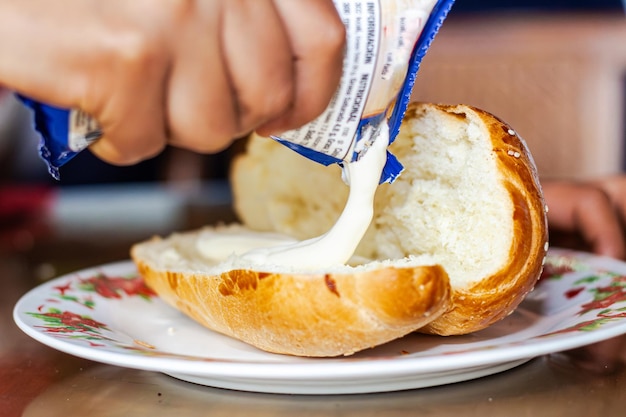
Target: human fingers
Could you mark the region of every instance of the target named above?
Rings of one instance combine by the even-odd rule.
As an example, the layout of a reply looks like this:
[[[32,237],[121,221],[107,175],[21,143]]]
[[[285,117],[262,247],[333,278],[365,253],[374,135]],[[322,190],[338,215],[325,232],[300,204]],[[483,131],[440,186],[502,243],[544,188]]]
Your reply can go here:
[[[162,81],[166,59],[158,41],[146,27],[140,24],[147,14],[139,7],[142,2],[133,2],[61,0],[53,5],[43,0],[26,0],[19,2],[2,2],[0,45],[3,57],[0,67],[0,79],[14,90],[38,100],[61,107],[81,109],[97,119],[106,135],[93,149],[102,158],[114,163],[127,164],[152,156],[162,148],[164,143]]]
[[[135,163],[153,156],[162,151],[167,141],[165,111],[165,83],[170,65],[169,54],[161,49],[159,39],[140,31],[130,30],[126,32],[120,32],[114,39],[110,37],[105,47],[101,48],[96,62],[93,66],[98,69],[92,72],[93,81],[87,90],[84,102],[78,107],[95,116],[103,132],[103,137],[91,146],[90,150],[100,158],[114,164],[126,165]]]
[[[167,87],[167,99],[166,108],[169,132],[169,140],[171,144],[200,152],[210,152],[217,147],[216,142],[223,143],[233,130],[233,107],[231,99],[229,83],[223,63],[218,37],[219,16],[217,11],[204,9],[198,4],[198,8],[183,14],[180,30],[172,42],[173,62]],[[216,2],[206,2],[203,6],[207,7]]]
[[[25,0],[21,2],[0,2],[0,50],[2,54],[0,61],[0,82],[10,89],[40,100],[45,99],[53,104],[66,107],[78,103],[82,82],[83,69],[77,57],[77,52],[83,52],[73,39],[83,27],[81,23],[55,28],[62,16],[57,7],[46,7],[45,0]],[[71,9],[66,16],[66,21],[74,23],[74,16],[83,14],[84,6]]]
[[[345,29],[332,0],[303,0],[295,2],[291,0],[274,0],[287,31],[294,56],[295,84],[295,94],[292,107],[285,113],[256,129],[263,135],[276,134],[298,127],[312,120],[324,111],[336,90],[342,73],[345,41]]]
[[[291,104],[293,93],[293,74],[292,55],[284,29],[272,2],[268,0],[223,1],[217,9],[210,9],[207,3],[198,3],[199,14],[206,16],[203,20],[195,20],[185,24],[185,34],[176,46],[176,63],[173,69],[168,106],[171,133],[173,144],[201,152],[213,152],[223,148],[235,138],[249,132],[269,118],[285,111]]]
[[[294,52],[286,28],[286,22],[282,21],[278,10],[272,0],[241,0],[233,3],[229,1],[224,16],[224,55],[236,99],[238,118],[238,134],[245,134],[267,121],[284,113],[293,105],[295,89]]]
[[[552,229],[580,235],[584,241],[595,253],[622,259],[626,256],[626,246],[618,218],[607,195],[599,188],[586,184],[559,182],[545,182],[543,186],[544,194],[549,209],[548,214],[548,223],[552,233]]]
[[[596,179],[592,183],[605,191],[609,197],[622,222],[622,226],[626,226],[626,175],[618,174]]]

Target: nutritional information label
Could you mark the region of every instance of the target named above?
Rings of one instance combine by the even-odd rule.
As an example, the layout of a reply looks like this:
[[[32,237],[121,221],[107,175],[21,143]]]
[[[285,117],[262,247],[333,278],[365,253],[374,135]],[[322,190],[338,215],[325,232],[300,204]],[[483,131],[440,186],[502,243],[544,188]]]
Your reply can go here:
[[[345,159],[352,147],[355,136],[372,83],[380,43],[381,25],[382,20],[379,1],[336,1],[336,6],[346,28],[347,40],[343,73],[339,88],[323,114],[309,124],[281,135],[281,139],[312,149],[339,159]]]

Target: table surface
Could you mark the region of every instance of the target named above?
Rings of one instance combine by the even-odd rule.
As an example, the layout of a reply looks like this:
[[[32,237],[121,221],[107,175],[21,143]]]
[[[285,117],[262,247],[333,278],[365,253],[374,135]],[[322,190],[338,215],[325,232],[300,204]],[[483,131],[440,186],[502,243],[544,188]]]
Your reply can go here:
[[[128,258],[128,248],[132,242],[150,235],[157,223],[163,228],[186,228],[233,218],[229,208],[220,204],[200,209],[181,204],[172,206],[172,198],[165,198],[166,204],[146,198],[152,208],[160,207],[164,217],[156,216],[133,229],[126,226],[133,221],[125,219],[124,227],[99,239],[93,239],[94,234],[85,232],[87,223],[98,205],[96,200],[89,213],[74,213],[70,220],[59,214],[59,208],[75,197],[71,193],[56,197],[51,222],[47,227],[24,225],[0,241],[0,277],[3,289],[0,293],[0,416],[143,416],[294,416],[402,416],[417,415],[440,416],[623,416],[626,404],[626,351],[619,344],[626,336],[572,355],[556,354],[537,358],[512,370],[475,380],[431,388],[376,394],[324,396],[262,394],[220,389],[186,383],[162,374],[101,364],[62,353],[39,343],[22,333],[13,322],[12,309],[18,299],[30,289],[51,278],[83,268]],[[109,231],[119,215],[107,216],[103,209],[91,223],[92,229],[103,223]],[[69,222],[73,223],[75,232],[67,233]],[[116,213],[115,206],[109,206],[109,212]],[[76,227],[86,221],[84,227]]]

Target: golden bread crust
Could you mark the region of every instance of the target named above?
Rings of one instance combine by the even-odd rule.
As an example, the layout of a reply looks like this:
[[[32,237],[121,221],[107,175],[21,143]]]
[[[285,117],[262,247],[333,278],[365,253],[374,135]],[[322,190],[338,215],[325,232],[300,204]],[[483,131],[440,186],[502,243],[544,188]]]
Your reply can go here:
[[[131,253],[140,273],[148,284],[165,301],[210,329],[238,339],[269,352],[302,356],[324,357],[350,354],[394,340],[418,329],[447,310],[449,299],[449,280],[441,266],[383,267],[372,270],[346,274],[340,273],[303,274],[271,273],[247,270],[232,270],[216,275],[159,268],[145,252],[151,250],[149,241],[134,246]]]
[[[483,329],[510,314],[533,287],[540,275],[547,248],[547,223],[544,199],[534,163],[524,141],[506,124],[491,114],[469,106],[451,106],[412,102],[407,111],[400,134],[391,148],[400,158],[407,171],[393,184],[378,189],[373,223],[357,251],[357,255],[378,260],[411,256],[424,258],[423,266],[391,266],[314,274],[275,273],[238,269],[216,274],[196,269],[162,265],[152,248],[170,241],[158,239],[134,245],[131,255],[146,282],[167,302],[209,328],[271,352],[303,356],[331,356],[346,355],[393,340],[414,331],[444,335],[463,334]],[[245,226],[253,230],[277,231],[303,239],[321,234],[328,230],[343,207],[347,191],[335,167],[303,166],[304,159],[265,138],[260,138],[248,152],[234,162],[231,176],[236,208]],[[421,153],[426,142],[424,136],[438,131],[441,139],[457,135],[461,130],[464,143],[450,151],[448,142],[432,153],[433,158],[443,158],[431,171],[422,172],[415,168],[432,155],[412,160],[412,154]],[[467,232],[462,223],[493,216],[495,221],[468,230],[488,230],[491,224],[503,226],[504,239],[497,256],[490,252],[472,250],[484,237],[478,232]],[[476,167],[470,182],[459,182],[465,189],[467,200],[448,201],[460,186],[454,181],[465,176],[465,163]],[[456,168],[445,191],[439,193],[439,176],[446,176],[449,168]],[[487,211],[480,203],[488,199],[504,209]],[[451,167],[448,161],[457,161],[453,152],[463,152],[460,165]],[[485,175],[489,180],[492,194],[483,191]],[[440,196],[434,205],[424,203],[434,195]],[[471,268],[465,268],[465,257],[473,258]],[[462,211],[462,205],[473,202],[472,210]],[[432,239],[433,245],[420,245],[420,240]],[[438,208],[449,202],[450,209],[445,213]],[[449,245],[452,240],[461,241],[453,251]],[[418,253],[421,247],[427,247],[430,253]],[[194,232],[189,232],[183,236],[194,239]],[[428,221],[421,217],[430,209]],[[425,182],[432,190],[421,189]],[[482,198],[471,202],[474,194]],[[408,146],[397,147],[404,140]]]
[[[464,125],[480,125],[487,148],[482,155],[473,155],[487,158],[489,163],[495,160],[494,174],[505,192],[502,198],[511,208],[502,223],[513,223],[504,233],[510,233],[509,246],[499,267],[476,277],[466,277],[470,285],[450,274],[453,301],[450,311],[424,328],[424,332],[448,335],[469,333],[485,328],[510,314],[533,287],[540,274],[547,249],[547,223],[544,200],[534,161],[523,139],[506,123],[489,113],[471,106],[424,103],[411,103],[406,112],[400,134],[390,149],[405,166],[405,172],[392,184],[381,187],[377,196],[373,223],[357,250],[358,255],[380,259],[381,245],[388,245],[395,238],[397,247],[386,253],[396,253],[398,257],[421,254],[414,244],[405,240],[407,233],[411,233],[413,219],[396,217],[407,213],[397,209],[396,203],[407,207],[418,216],[424,208],[411,191],[415,185],[410,178],[418,163],[402,160],[411,155],[401,154],[397,146],[401,144],[402,152],[422,153],[429,144],[420,138],[412,139],[413,134],[427,135],[427,132],[413,132],[411,122],[428,119],[423,125],[433,125],[440,135],[454,135],[455,120]],[[313,163],[303,167],[304,162],[265,138],[251,138],[248,152],[234,161],[231,176],[236,210],[242,221],[250,228],[285,233],[302,239],[321,234],[331,226],[343,207],[349,189],[340,182],[337,167],[323,167]],[[475,233],[463,237],[469,245],[479,244],[484,237]],[[477,195],[483,193],[479,179],[473,186]],[[484,217],[492,214],[482,211],[471,215]],[[390,239],[378,237],[388,232],[395,237]],[[449,274],[452,265],[441,263]],[[313,190],[325,190],[321,198]],[[390,225],[390,217],[397,220],[398,225]],[[425,228],[415,233],[421,238]],[[414,141],[409,146],[401,141]],[[445,234],[450,232],[442,228],[440,233]],[[427,232],[422,238],[430,239]],[[451,256],[464,256],[462,252]],[[442,245],[438,250],[447,251]],[[398,229],[390,232],[390,226]]]
[[[428,324],[421,332],[449,335],[469,333],[483,329],[509,315],[533,288],[541,273],[547,250],[548,233],[545,203],[534,161],[525,143],[511,127],[495,116],[485,111],[467,106],[455,106],[437,105],[439,109],[462,118],[466,112],[472,112],[480,117],[488,129],[499,169],[500,179],[508,192],[514,208],[513,215],[513,237],[507,262],[498,272],[486,277],[469,288],[452,288],[452,308],[441,317]],[[416,117],[423,105],[415,104],[409,107],[406,118]]]

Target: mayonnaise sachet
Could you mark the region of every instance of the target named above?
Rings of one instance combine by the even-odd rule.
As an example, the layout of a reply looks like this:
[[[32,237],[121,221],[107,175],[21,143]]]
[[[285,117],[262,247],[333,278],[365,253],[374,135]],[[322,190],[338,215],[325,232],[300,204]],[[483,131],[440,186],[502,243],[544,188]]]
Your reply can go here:
[[[325,111],[316,119],[300,128],[283,133],[274,139],[306,157],[324,165],[357,161],[371,146],[381,128],[381,123],[388,123],[390,144],[395,139],[408,104],[416,76],[421,62],[455,0],[334,0],[335,6],[346,28],[346,46],[344,54],[343,72],[339,86]],[[102,136],[102,131],[96,120],[79,109],[62,109],[21,96],[21,100],[33,110],[35,127],[41,136],[39,151],[53,177],[59,178],[59,168]],[[381,182],[391,182],[402,172],[402,164],[388,151],[386,163],[381,176]]]

